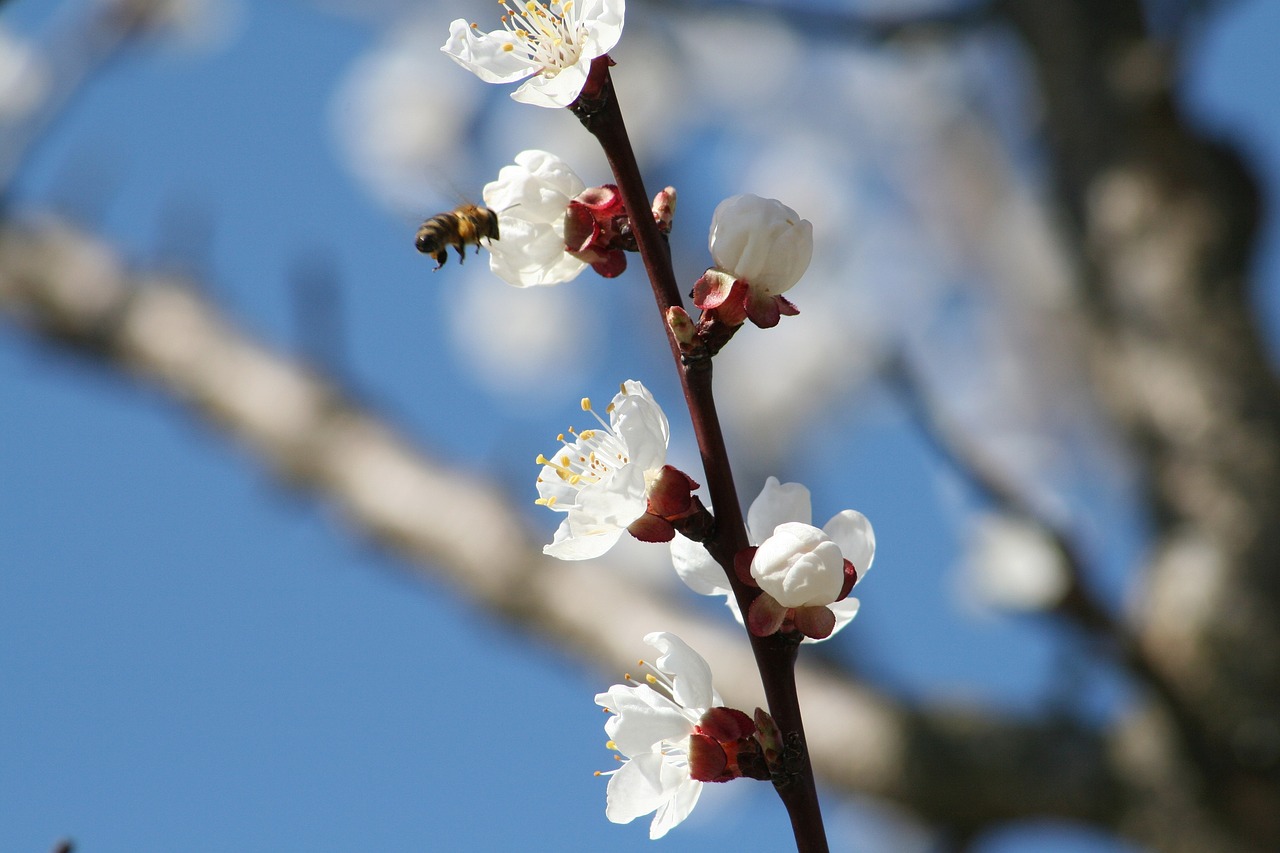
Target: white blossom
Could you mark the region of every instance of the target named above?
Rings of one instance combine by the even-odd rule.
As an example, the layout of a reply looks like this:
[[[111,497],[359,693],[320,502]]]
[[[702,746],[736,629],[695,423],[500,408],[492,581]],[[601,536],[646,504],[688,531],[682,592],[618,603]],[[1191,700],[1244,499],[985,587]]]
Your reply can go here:
[[[782,484],[774,477],[769,477],[761,492],[749,508],[746,521],[749,544],[760,545],[774,535],[779,526],[794,522],[808,526],[812,520],[810,493],[806,487],[797,483]],[[673,562],[678,575],[695,592],[706,595],[725,595],[727,604],[740,623],[743,619],[722,568],[701,545],[677,534],[671,545]],[[849,560],[857,571],[859,584],[866,575],[874,559],[875,539],[871,524],[862,513],[849,509],[834,515],[819,532],[837,545],[843,559]],[[851,596],[828,606],[835,617],[834,635],[853,619],[860,606],[859,600]]]
[[[712,707],[722,704],[712,685],[711,671],[705,660],[677,636],[666,631],[647,634],[643,640],[661,653],[642,683],[618,684],[595,697],[595,702],[613,713],[605,725],[609,748],[617,751],[625,760],[619,768],[600,775],[608,775],[606,817],[614,823],[627,823],[643,815],[654,813],[649,838],[658,839],[686,818],[698,801],[703,783],[691,777],[689,766],[689,738],[701,718]]]
[[[519,287],[555,284],[572,280],[587,266],[585,262],[566,252],[564,232],[566,212],[570,201],[585,190],[585,184],[563,160],[545,151],[530,149],[517,154],[514,165],[505,166],[500,170],[498,179],[487,184],[482,191],[485,205],[498,213],[500,239],[488,243],[491,270],[505,281]]]
[[[592,60],[606,53],[617,44],[623,27],[625,0],[557,0],[547,3],[532,0],[519,4],[513,0],[503,0],[502,28],[486,32],[460,18],[450,24],[450,35],[442,50],[457,62],[488,83],[505,83],[526,80],[511,96],[516,100],[542,107],[557,108],[569,106],[578,98],[586,82]]]
[[[539,456],[538,461],[543,467],[537,480],[540,505],[568,514],[543,552],[567,561],[601,556],[613,546],[630,525],[646,513],[650,489],[664,467],[669,436],[668,420],[648,390],[638,380],[625,381],[607,409],[611,421],[607,423],[593,412],[589,399],[582,400],[583,411],[591,412],[601,426],[579,432],[570,427],[571,442],[561,435],[562,447],[549,457]]]
[[[777,526],[773,533],[759,545],[750,566],[750,572],[760,588],[784,607],[826,606],[835,603],[841,592],[844,578],[844,559],[840,547],[821,530],[811,525],[798,522],[787,522]]]
[[[813,249],[812,224],[780,201],[744,193],[721,201],[714,212],[709,235],[709,248],[716,268],[750,284],[753,299],[759,300],[780,295],[795,285],[809,266]]]

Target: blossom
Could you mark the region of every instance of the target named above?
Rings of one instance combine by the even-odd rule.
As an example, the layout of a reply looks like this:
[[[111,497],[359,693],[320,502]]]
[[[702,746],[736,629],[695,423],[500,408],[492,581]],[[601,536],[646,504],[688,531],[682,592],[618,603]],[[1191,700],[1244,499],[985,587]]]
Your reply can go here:
[[[738,326],[747,318],[763,329],[776,325],[781,315],[795,315],[799,310],[781,295],[795,285],[809,266],[813,250],[812,224],[780,201],[747,194],[730,197],[721,202],[714,212],[709,237],[709,248],[715,265],[694,285],[694,302],[701,310],[714,312],[729,326]]]
[[[586,262],[565,252],[565,217],[571,201],[587,188],[580,177],[561,159],[545,151],[530,149],[517,154],[514,165],[503,166],[497,179],[483,188],[484,204],[498,214],[501,239],[489,242],[491,271],[509,283],[521,287],[562,283],[572,280],[587,266]]]
[[[594,701],[612,714],[605,726],[609,746],[624,758],[618,769],[597,775],[608,775],[606,818],[616,823],[627,823],[640,816],[654,812],[649,838],[658,839],[686,818],[696,804],[704,782],[724,781],[744,775],[768,779],[768,772],[758,760],[753,769],[748,762],[760,758],[753,720],[741,711],[722,707],[707,662],[677,636],[666,631],[647,634],[643,640],[661,653],[654,666],[640,661],[649,671],[642,682],[627,676],[629,684],[618,684],[596,696]]]
[[[761,589],[768,593],[785,608],[829,605],[840,599],[846,574],[845,563],[840,547],[821,530],[811,525],[798,522],[786,522],[777,526],[772,534],[758,547],[750,564],[750,573]]]
[[[811,526],[812,515],[810,493],[803,485],[796,483],[781,484],[775,477],[769,477],[762,491],[749,508],[746,521],[749,543],[761,547],[755,551],[755,558],[764,550],[757,578],[754,565],[751,574],[753,581],[784,607],[806,606],[841,589],[834,586],[834,572],[826,572],[834,563],[822,562],[824,583],[816,584],[807,598],[795,598],[805,586],[802,575],[791,580],[796,587],[789,592],[784,576],[788,554],[822,552],[818,560],[831,560],[834,556],[823,541],[834,543],[843,561],[848,560],[856,571],[855,585],[865,577],[874,559],[875,539],[871,524],[861,512],[846,509],[833,517],[820,529]],[[679,576],[695,592],[706,595],[725,595],[727,604],[739,622],[743,620],[723,570],[701,545],[678,535],[672,542],[673,563]],[[834,595],[826,606],[834,618],[829,636],[839,631],[855,617],[860,605],[858,599],[849,597],[836,601]],[[802,560],[791,568],[814,569],[819,567]],[[772,575],[778,575],[778,584],[773,581]],[[804,551],[806,543],[813,547]]]
[[[518,6],[513,0],[503,0],[502,5],[508,12],[502,16],[502,27],[486,33],[464,19],[454,20],[442,51],[486,82],[503,83],[526,80],[511,96],[516,100],[538,106],[552,108],[567,107],[577,99],[586,84],[592,60],[605,54],[617,44],[623,27],[625,0],[553,0],[549,3],[529,1]]]
[[[568,432],[575,440],[571,443],[562,435],[558,437],[563,446],[549,458],[540,455],[537,460],[543,467],[537,480],[540,505],[568,514],[543,552],[561,559],[588,559],[605,553],[628,529],[646,541],[669,541],[674,534],[673,528],[660,539],[649,528],[664,521],[662,516],[678,516],[689,508],[688,491],[697,485],[665,463],[669,432],[668,420],[648,390],[639,381],[627,380],[608,407],[609,423],[596,415],[588,398],[582,400],[582,409],[593,414],[601,428]],[[677,497],[682,489],[685,495],[684,507]]]

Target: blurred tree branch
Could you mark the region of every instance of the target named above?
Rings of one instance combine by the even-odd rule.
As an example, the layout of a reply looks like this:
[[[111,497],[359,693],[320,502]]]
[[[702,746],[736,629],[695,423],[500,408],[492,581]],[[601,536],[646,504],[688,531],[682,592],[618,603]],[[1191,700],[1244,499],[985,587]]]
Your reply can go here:
[[[0,227],[0,311],[40,341],[67,348],[164,391],[239,441],[286,484],[316,493],[338,506],[354,531],[402,554],[418,574],[435,578],[585,661],[611,672],[633,655],[629,640],[659,625],[686,638],[714,662],[724,694],[740,705],[757,701],[758,683],[746,646],[732,626],[712,625],[662,595],[602,566],[545,559],[511,504],[494,490],[420,452],[375,414],[361,408],[324,376],[249,339],[185,281],[130,272],[110,248],[84,232],[54,220],[28,226],[11,221]],[[1012,819],[1053,816],[1104,826],[1166,849],[1223,849],[1229,841],[1204,820],[1184,782],[1188,777],[1158,716],[1144,710],[1113,730],[1093,729],[1071,719],[1018,719],[985,711],[903,703],[871,689],[839,669],[808,664],[799,674],[818,771],[828,782],[847,792],[890,798],[931,822],[968,834]],[[1158,812],[1170,818],[1167,824],[1129,826],[1132,816]],[[1178,847],[1177,838],[1195,839],[1199,847]],[[626,599],[625,609],[608,605]]]

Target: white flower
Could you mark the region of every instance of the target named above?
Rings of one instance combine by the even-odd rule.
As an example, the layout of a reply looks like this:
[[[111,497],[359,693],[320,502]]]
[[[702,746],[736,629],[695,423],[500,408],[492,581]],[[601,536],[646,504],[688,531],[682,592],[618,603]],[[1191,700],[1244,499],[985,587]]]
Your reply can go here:
[[[564,233],[565,214],[572,199],[584,191],[585,185],[569,166],[553,154],[535,149],[522,151],[515,157],[515,164],[503,167],[497,180],[488,183],[483,190],[483,198],[486,206],[498,213],[500,239],[488,243],[491,270],[508,283],[521,287],[562,283],[574,279],[587,264],[566,252]]]
[[[750,284],[754,296],[777,296],[789,290],[809,267],[813,248],[812,224],[780,201],[747,194],[730,197],[721,202],[715,210],[709,235],[709,246],[716,268]]]
[[[540,455],[537,460],[543,467],[537,480],[540,505],[568,514],[543,552],[561,559],[577,560],[599,556],[610,549],[630,525],[647,513],[649,490],[663,470],[669,438],[668,420],[650,393],[639,381],[627,380],[607,409],[611,421],[606,424],[592,409],[589,399],[583,398],[582,409],[594,415],[602,428],[568,432],[576,439],[570,444],[562,434],[559,438],[564,446],[548,459]]]
[[[775,477],[769,477],[759,496],[752,503],[747,514],[748,541],[753,545],[762,545],[773,536],[780,526],[793,522],[808,526],[812,519],[810,493],[803,485],[796,483],[781,484]],[[739,622],[743,620],[723,570],[701,545],[678,535],[671,545],[674,566],[681,579],[697,593],[707,595],[725,595],[727,604]],[[844,510],[829,520],[819,532],[838,546],[842,559],[850,560],[858,574],[858,583],[865,577],[874,559],[875,539],[871,524],[859,511]],[[859,601],[851,596],[828,606],[835,617],[834,635],[853,619],[859,608]]]
[[[485,33],[463,19],[451,22],[449,38],[441,50],[487,83],[505,83],[530,78],[512,94],[513,99],[538,106],[556,108],[569,106],[577,99],[585,84],[592,60],[605,54],[617,44],[623,27],[625,4],[623,0],[558,0],[546,3],[529,0],[520,6],[513,0],[504,0],[501,4],[508,12],[502,16],[502,28]]]
[[[644,683],[615,685],[594,700],[613,714],[605,724],[609,747],[626,758],[621,767],[602,775],[608,775],[606,817],[614,823],[627,823],[640,816],[655,812],[650,828],[650,839],[660,838],[689,815],[700,796],[703,783],[691,777],[689,766],[689,739],[703,715],[721,702],[712,685],[710,669],[705,660],[673,633],[657,632],[646,635],[644,641],[661,653]]]
[[[750,566],[751,574],[761,588],[785,608],[829,605],[835,603],[841,592],[844,579],[844,560],[840,547],[821,530],[811,525],[798,522],[787,522],[777,526],[772,535],[759,545]]]

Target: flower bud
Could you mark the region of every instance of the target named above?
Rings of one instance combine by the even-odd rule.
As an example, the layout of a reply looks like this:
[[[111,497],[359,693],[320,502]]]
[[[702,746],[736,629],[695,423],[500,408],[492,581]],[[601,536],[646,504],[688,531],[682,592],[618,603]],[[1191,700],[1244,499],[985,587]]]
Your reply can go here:
[[[661,233],[669,234],[671,230],[676,206],[676,191],[674,187],[668,186],[655,195],[652,206],[652,213]]]
[[[765,296],[776,296],[789,290],[805,272],[811,260],[813,245],[811,222],[800,218],[796,211],[778,201],[747,194],[731,197],[721,202],[714,213],[709,238],[709,248],[717,268],[749,283],[753,290]]]
[[[845,560],[838,545],[817,527],[797,522],[787,522],[777,526],[773,534],[758,547],[750,566],[750,573],[760,587],[785,608],[793,608],[830,605],[839,599],[845,582]]]

